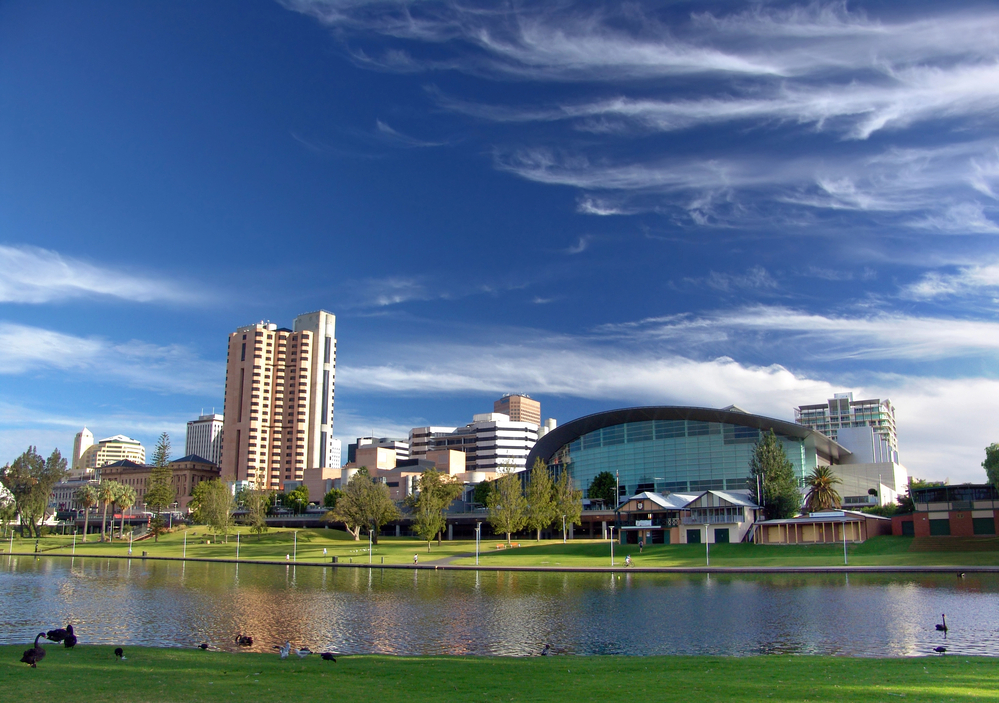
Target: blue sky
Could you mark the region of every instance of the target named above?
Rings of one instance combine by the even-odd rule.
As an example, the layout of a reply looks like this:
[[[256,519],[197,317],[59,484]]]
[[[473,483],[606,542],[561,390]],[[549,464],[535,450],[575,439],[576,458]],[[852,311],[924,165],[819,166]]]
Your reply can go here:
[[[599,410],[638,404],[735,405],[790,420],[795,405],[822,402],[836,392],[891,398],[897,408],[901,460],[915,476],[980,481],[984,446],[999,439],[999,124],[999,7],[985,3],[462,3],[287,0],[283,2],[6,2],[0,5],[0,461],[9,461],[29,444],[70,451],[73,435],[84,423],[100,437],[124,432],[151,445],[162,430],[182,449],[185,421],[221,406],[227,333],[262,318],[286,325],[299,313],[324,308],[338,315],[337,436],[401,435],[417,424],[463,424],[505,392],[528,392],[560,423]]]

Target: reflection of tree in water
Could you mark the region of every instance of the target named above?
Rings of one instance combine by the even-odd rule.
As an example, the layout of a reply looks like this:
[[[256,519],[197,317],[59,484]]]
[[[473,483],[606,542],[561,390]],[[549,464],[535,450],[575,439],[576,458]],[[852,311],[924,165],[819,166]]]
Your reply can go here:
[[[416,653],[533,654],[547,642],[577,653],[631,653],[748,654],[771,652],[903,655],[926,652],[936,645],[932,626],[941,611],[961,625],[948,634],[948,648],[965,653],[999,654],[993,632],[999,627],[999,574],[970,574],[960,581],[951,574],[858,574],[774,575],[515,572],[345,568],[79,558],[73,560],[13,558],[0,567],[0,638],[19,631],[26,622],[57,620],[77,623],[87,642],[192,646],[204,640],[225,649],[236,649],[233,639],[238,632],[254,636],[253,650],[266,652],[286,640],[319,651]]]

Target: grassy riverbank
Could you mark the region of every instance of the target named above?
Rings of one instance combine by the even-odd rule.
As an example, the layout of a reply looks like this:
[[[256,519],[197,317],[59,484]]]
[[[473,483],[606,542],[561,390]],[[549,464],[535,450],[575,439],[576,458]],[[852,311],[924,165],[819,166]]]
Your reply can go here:
[[[126,647],[126,660],[117,662],[110,646],[80,646],[73,651],[53,646],[36,670],[18,662],[24,646],[0,646],[0,680],[4,700],[70,700],[76,698],[114,703],[153,701],[184,703],[244,700],[300,700],[397,701],[578,701],[695,700],[704,703],[741,700],[783,702],[801,701],[846,703],[904,699],[911,702],[993,701],[999,688],[999,669],[992,658],[949,656],[896,659],[865,659],[793,656],[727,657],[407,657],[365,656],[339,657],[337,664],[317,658],[280,660],[276,655]]]
[[[258,537],[241,528],[238,541],[239,559],[286,560],[329,563],[334,555],[342,562],[367,564],[369,560],[367,540],[356,541],[344,531],[329,529],[275,529]],[[976,540],[972,546],[957,540],[944,551],[915,551],[912,537],[878,537],[861,544],[847,546],[850,566],[999,566],[999,540]],[[564,544],[559,540],[519,541],[519,547],[498,549],[503,540],[482,540],[479,561],[482,566],[584,567],[610,567],[610,542],[595,540],[574,540]],[[745,544],[720,544],[710,546],[711,566],[742,567],[835,566],[844,564],[842,545],[768,546]],[[443,541],[439,547],[435,541],[428,554],[426,542],[405,538],[381,537],[370,558],[373,564],[411,564],[416,553],[422,565],[446,560],[458,565],[474,565],[475,542],[470,540]],[[147,552],[149,556],[230,559],[237,557],[237,537],[233,533],[225,543],[211,538],[202,526],[172,531],[155,542],[150,539],[132,544],[133,557]],[[623,566],[626,555],[631,555],[634,567],[693,567],[705,565],[705,545],[650,545],[640,554],[636,545],[614,545],[615,565]],[[93,534],[85,544],[78,537],[74,554],[98,556],[127,556],[128,540],[100,543]],[[74,552],[72,537],[46,536],[37,544],[42,554],[66,554]],[[36,542],[14,538],[14,552],[33,552]],[[6,552],[12,546],[6,541],[1,545]],[[961,551],[975,546],[975,551]]]

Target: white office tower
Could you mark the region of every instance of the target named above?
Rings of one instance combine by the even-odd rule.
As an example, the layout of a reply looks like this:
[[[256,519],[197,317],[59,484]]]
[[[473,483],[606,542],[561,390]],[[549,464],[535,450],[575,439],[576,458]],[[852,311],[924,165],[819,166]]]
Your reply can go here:
[[[81,460],[84,453],[88,448],[94,444],[94,436],[85,426],[83,430],[75,435],[71,465],[71,469],[74,474],[83,471]]]
[[[199,416],[198,420],[188,421],[185,448],[185,456],[195,455],[220,466],[221,458],[223,421],[223,414],[212,414]]]
[[[445,450],[462,451],[466,456],[466,470],[505,473],[524,471],[526,458],[538,439],[538,425],[530,422],[515,422],[503,413],[485,413],[473,415],[473,422],[448,432],[442,431],[450,428],[434,427],[414,428],[409,435],[417,441],[410,455],[416,458],[425,455],[427,451]],[[415,451],[419,445],[421,454]]]
[[[330,468],[338,468],[342,466],[342,441],[337,438],[330,439]]]

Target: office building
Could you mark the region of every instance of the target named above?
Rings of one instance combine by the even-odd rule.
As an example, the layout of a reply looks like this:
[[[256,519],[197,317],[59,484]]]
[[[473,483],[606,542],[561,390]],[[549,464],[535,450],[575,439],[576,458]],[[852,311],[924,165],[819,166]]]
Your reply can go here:
[[[184,454],[199,456],[216,465],[220,465],[221,459],[223,420],[223,414],[212,414],[199,416],[198,420],[188,421]]]
[[[411,433],[411,458],[422,458],[431,452],[442,450],[461,451],[466,455],[467,471],[497,472],[501,473],[522,471],[525,467],[525,459],[538,438],[538,427],[536,423],[512,421],[507,415],[499,413],[474,414],[472,422],[462,427],[453,428],[437,427],[426,427],[412,428]]]
[[[529,422],[541,426],[541,403],[524,394],[508,394],[494,402],[494,413],[506,414],[512,422]]]
[[[895,420],[895,411],[889,399],[853,400],[852,392],[836,394],[824,404],[805,405],[795,408],[795,422],[837,440],[841,429],[849,428],[872,427],[893,453],[892,461],[898,462],[898,449]]]
[[[84,427],[83,430],[75,435],[72,459],[70,465],[71,470],[75,473],[82,471],[81,461],[83,453],[94,444],[94,435],[90,432],[88,428]]]
[[[83,451],[78,462],[79,469],[74,472],[74,476],[89,475],[104,466],[118,461],[127,460],[144,464],[146,456],[145,448],[137,440],[121,435],[111,437],[100,440],[97,444],[93,444]]]
[[[396,456],[400,460],[410,459],[410,444],[407,439],[364,437],[359,437],[355,442],[348,445],[348,452],[347,463],[353,463],[357,461],[357,453],[359,449],[367,447],[377,447],[394,451]]]
[[[262,489],[282,489],[286,481],[302,482],[306,469],[319,469],[323,474],[336,468],[332,440],[336,350],[335,316],[325,310],[299,315],[290,330],[265,322],[241,327],[229,336],[222,446],[222,477],[228,481],[248,481]]]
[[[845,505],[860,506],[875,503],[893,503],[906,488],[908,478],[905,468],[895,462],[873,462],[868,443],[858,441],[853,450],[821,433],[798,424],[751,414],[733,406],[723,409],[671,406],[654,406],[614,410],[583,417],[557,427],[537,441],[525,463],[530,468],[537,457],[556,470],[568,470],[576,486],[586,491],[597,474],[607,471],[617,477],[620,498],[644,492],[668,494],[707,491],[745,491],[752,486],[750,463],[755,447],[763,435],[772,429],[792,465],[796,479],[803,489],[805,478],[818,466],[830,465],[843,482],[838,488]]]
[[[186,511],[192,499],[194,488],[202,481],[220,478],[220,467],[199,456],[190,455],[170,462],[168,466],[171,470],[171,485],[174,491],[174,502],[179,510]],[[102,468],[102,479],[114,481],[131,486],[136,492],[136,506],[144,507],[146,490],[150,487],[154,467],[138,462],[123,460],[108,465]]]

